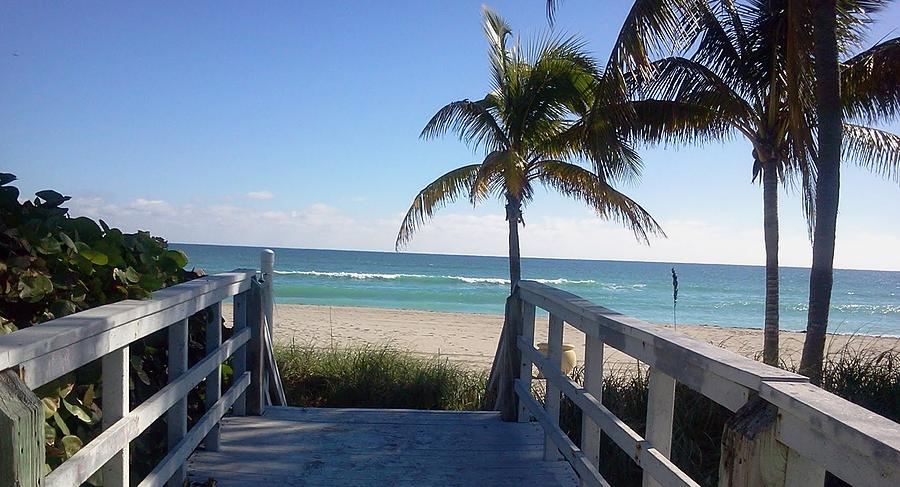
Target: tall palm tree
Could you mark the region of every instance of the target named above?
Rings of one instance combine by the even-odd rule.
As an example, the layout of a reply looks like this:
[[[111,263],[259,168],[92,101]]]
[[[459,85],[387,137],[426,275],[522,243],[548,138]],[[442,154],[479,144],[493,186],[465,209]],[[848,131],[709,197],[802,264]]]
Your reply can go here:
[[[398,249],[409,241],[416,230],[442,206],[465,195],[473,205],[495,195],[505,201],[508,234],[510,285],[514,289],[521,276],[518,226],[523,223],[522,210],[532,199],[535,185],[539,184],[587,204],[602,218],[616,220],[632,230],[638,239],[647,242],[650,235],[664,235],[659,225],[645,209],[612,186],[617,182],[638,179],[640,172],[640,160],[614,123],[603,124],[599,116],[592,127],[605,127],[601,130],[594,130],[577,121],[597,102],[600,70],[584,51],[582,42],[573,37],[543,36],[531,45],[523,46],[517,41],[510,45],[511,29],[499,15],[485,7],[483,15],[483,26],[489,45],[489,60],[493,87],[489,93],[477,101],[465,100],[453,102],[440,109],[427,124],[420,135],[427,139],[440,136],[449,131],[487,154],[481,162],[453,169],[426,186],[414,199],[401,225],[396,243]],[[509,356],[500,350],[509,334],[510,323],[508,319],[502,331],[498,359]],[[506,394],[495,394],[501,410],[508,413],[510,401]],[[502,375],[505,365],[494,361],[492,379]],[[591,168],[582,167],[579,161],[591,161]],[[500,378],[490,383],[506,383],[508,378]]]
[[[693,142],[727,138],[738,133],[751,142],[753,163],[752,180],[761,179],[763,194],[764,237],[766,253],[766,285],[764,341],[764,362],[775,365],[778,361],[779,302],[778,225],[778,184],[799,182],[811,231],[815,218],[815,189],[816,124],[812,40],[808,33],[811,14],[807,3],[784,0],[757,0],[736,6],[732,1],[725,1],[696,5],[697,36],[694,52],[688,57],[672,56],[653,62],[652,77],[635,77],[644,100],[635,103],[638,136],[652,142]],[[897,177],[900,152],[895,135],[871,127],[848,125],[843,129],[846,138],[845,159],[890,177]],[[843,10],[838,35],[843,45],[850,46],[857,40],[867,12],[857,2],[846,0],[843,7],[861,7],[858,11]],[[878,100],[866,100],[867,107]]]
[[[840,181],[840,157],[842,144],[847,152],[856,153],[874,171],[900,179],[900,136],[849,123],[842,123],[842,117],[866,121],[897,117],[900,112],[900,37],[876,45],[842,63],[838,63],[838,36],[840,12],[834,0],[816,1],[813,27],[815,35],[815,69],[817,81],[818,146],[819,150],[816,166],[818,173],[816,200],[816,216],[810,284],[807,331],[799,370],[815,384],[821,383],[825,343],[833,280],[833,264]]]

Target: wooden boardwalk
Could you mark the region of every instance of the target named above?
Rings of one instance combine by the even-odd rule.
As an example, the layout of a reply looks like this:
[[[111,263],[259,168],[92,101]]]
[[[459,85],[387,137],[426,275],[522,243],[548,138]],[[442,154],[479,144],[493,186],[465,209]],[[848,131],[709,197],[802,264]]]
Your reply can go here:
[[[316,486],[357,486],[380,485],[407,486],[462,486],[481,485],[504,486],[575,486],[578,480],[567,461],[543,461],[543,432],[536,423],[503,423],[497,413],[393,410],[331,409],[271,407],[262,416],[226,417],[221,421],[221,449],[217,452],[197,450],[188,461],[188,475],[192,482],[204,482],[211,478],[221,487],[253,485]]]

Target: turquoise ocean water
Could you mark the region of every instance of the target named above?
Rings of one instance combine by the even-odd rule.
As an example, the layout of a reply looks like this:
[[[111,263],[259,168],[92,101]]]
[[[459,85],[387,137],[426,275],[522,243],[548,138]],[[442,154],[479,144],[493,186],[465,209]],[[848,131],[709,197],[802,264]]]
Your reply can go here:
[[[498,257],[295,249],[274,249],[276,253],[276,301],[282,303],[358,306],[459,312],[502,313],[508,289],[507,258]],[[672,323],[671,263],[525,258],[522,265],[524,277],[562,288],[614,310],[648,321],[662,323]],[[674,264],[679,277],[677,323],[761,328],[764,304],[764,271],[763,267],[702,264]],[[835,332],[900,335],[900,272],[849,270],[836,270],[830,329]],[[260,248],[248,247],[183,244],[170,244],[188,253],[191,265],[213,273],[240,268],[258,268]],[[781,327],[788,330],[805,330],[808,290],[808,269],[782,268],[781,273]]]

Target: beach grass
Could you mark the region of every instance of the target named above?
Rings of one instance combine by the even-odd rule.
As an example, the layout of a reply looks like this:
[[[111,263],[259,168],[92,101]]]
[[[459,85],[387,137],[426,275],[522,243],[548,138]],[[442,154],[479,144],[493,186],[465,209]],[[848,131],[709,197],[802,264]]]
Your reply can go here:
[[[359,346],[351,347],[333,346],[324,348],[292,344],[276,348],[276,355],[289,405],[307,407],[385,408],[440,410],[478,410],[488,374],[484,371],[469,369],[446,359],[422,357],[386,346]]]

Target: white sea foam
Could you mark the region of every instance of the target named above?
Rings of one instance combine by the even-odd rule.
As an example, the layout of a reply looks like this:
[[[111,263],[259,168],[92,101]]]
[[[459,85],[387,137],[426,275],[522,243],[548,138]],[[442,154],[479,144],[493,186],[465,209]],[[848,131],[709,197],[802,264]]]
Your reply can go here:
[[[286,270],[276,270],[275,273],[281,275],[297,275],[330,278],[341,278],[363,280],[393,280],[402,279],[425,280],[451,280],[471,284],[510,285],[510,279],[495,277],[481,277],[448,275],[434,276],[436,275],[408,274],[366,273],[341,271],[337,272]],[[593,280],[571,280],[562,278],[554,279],[533,279],[538,282],[550,285],[562,285],[571,284],[580,285],[597,283]],[[644,287],[640,284],[635,286]]]

